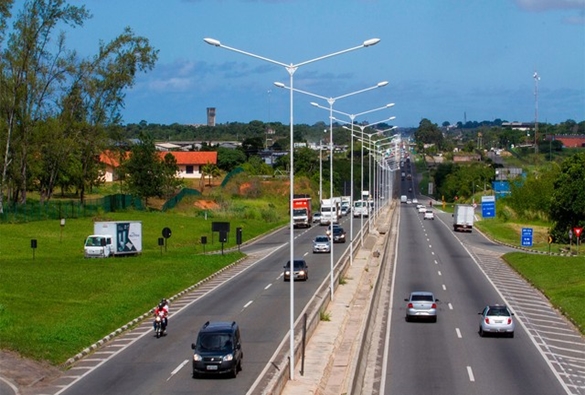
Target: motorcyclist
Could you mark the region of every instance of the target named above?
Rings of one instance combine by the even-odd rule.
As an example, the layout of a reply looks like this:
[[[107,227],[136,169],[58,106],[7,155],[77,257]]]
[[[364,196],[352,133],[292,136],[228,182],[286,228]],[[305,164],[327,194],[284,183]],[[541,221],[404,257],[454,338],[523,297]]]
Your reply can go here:
[[[166,311],[165,306],[163,303],[159,303],[159,305],[155,308],[154,312],[155,320],[153,324],[154,329],[156,325],[156,317],[160,316],[162,320],[162,330],[164,331],[166,330],[167,322],[167,309]]]
[[[164,318],[165,322],[165,328],[168,324],[169,306],[169,304],[166,298],[162,298],[160,303],[163,304],[163,308],[166,312],[166,314]]]

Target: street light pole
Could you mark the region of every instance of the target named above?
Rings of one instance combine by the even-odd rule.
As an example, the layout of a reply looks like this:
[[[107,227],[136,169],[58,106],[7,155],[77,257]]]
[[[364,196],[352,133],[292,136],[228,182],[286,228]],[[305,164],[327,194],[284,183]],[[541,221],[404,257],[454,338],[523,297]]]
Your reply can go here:
[[[359,116],[363,115],[384,109],[390,108],[396,104],[390,103],[387,105],[355,114],[351,114],[336,110],[333,110],[334,113],[348,116],[351,122],[351,130],[350,155],[351,156],[350,163],[350,182],[351,208],[353,211],[354,193],[354,147],[353,128],[355,119]],[[353,265],[353,243],[354,239],[353,222],[353,218],[350,222],[350,265]],[[319,108],[327,110],[329,109],[316,103],[310,103]],[[363,220],[363,213],[362,215],[362,222]]]
[[[330,193],[329,198],[333,204],[333,159],[334,155],[333,132],[333,106],[336,101],[340,99],[349,97],[375,89],[386,86],[389,81],[382,81],[373,86],[335,97],[327,97],[299,89],[293,88],[292,86],[288,87],[282,83],[278,82],[273,83],[275,86],[293,91],[321,99],[326,100],[329,105],[330,131]],[[333,231],[333,214],[331,211],[331,227],[330,268],[330,297],[333,301],[334,293],[334,254]],[[320,106],[315,103],[310,103],[313,105]]]
[[[370,39],[365,41],[360,45],[325,55],[295,64],[291,63],[288,64],[222,44],[219,40],[211,38],[203,38],[206,43],[213,46],[222,48],[271,63],[285,68],[288,73],[290,78],[289,82],[291,87],[290,96],[290,159],[289,164],[290,200],[289,204],[290,218],[289,224],[290,232],[290,237],[289,241],[290,249],[290,268],[292,273],[294,266],[294,232],[293,205],[292,201],[294,196],[294,131],[293,127],[294,123],[293,114],[294,113],[293,98],[294,74],[298,68],[307,64],[339,55],[355,50],[372,46],[380,42],[379,38]],[[289,340],[290,350],[290,362],[289,371],[290,379],[294,381],[294,280],[291,274],[290,289],[290,336]]]

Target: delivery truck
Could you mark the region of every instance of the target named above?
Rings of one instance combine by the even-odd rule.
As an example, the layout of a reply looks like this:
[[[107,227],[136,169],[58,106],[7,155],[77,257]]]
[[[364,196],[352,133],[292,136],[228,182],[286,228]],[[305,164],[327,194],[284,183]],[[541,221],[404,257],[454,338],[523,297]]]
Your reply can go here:
[[[473,227],[474,217],[474,207],[471,205],[461,204],[457,204],[454,206],[453,221],[453,227],[454,231],[467,231],[471,232]]]
[[[312,221],[312,212],[311,197],[305,197],[303,198],[293,198],[292,204],[293,214],[293,222],[294,228],[303,227],[311,227]]]
[[[142,225],[141,221],[108,221],[104,222],[95,222],[93,234],[89,235],[86,240],[84,248],[84,256],[87,258],[106,258],[112,256],[137,255],[142,252]]]
[[[340,198],[333,198],[331,199],[323,199],[321,202],[321,216],[320,225],[328,225],[334,223],[338,223],[340,215]]]

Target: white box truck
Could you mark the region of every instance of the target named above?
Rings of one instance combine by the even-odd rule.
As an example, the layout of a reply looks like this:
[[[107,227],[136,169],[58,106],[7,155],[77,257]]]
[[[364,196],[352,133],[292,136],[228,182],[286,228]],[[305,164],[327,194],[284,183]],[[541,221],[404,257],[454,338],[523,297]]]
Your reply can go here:
[[[109,221],[105,222],[94,222],[94,233],[87,237],[84,248],[84,256],[87,258],[106,258],[111,256],[132,255],[140,254],[142,250],[142,225],[141,221]]]
[[[321,202],[321,214],[320,225],[328,225],[334,223],[338,223],[340,214],[340,199],[334,198],[332,199],[323,199]]]
[[[474,208],[472,205],[456,204],[454,208],[453,219],[453,227],[454,231],[467,231],[471,232],[473,227],[474,219]]]
[[[359,200],[354,202],[354,206],[352,212],[353,212],[353,216],[354,218],[361,217],[368,217],[369,215],[369,209],[368,202],[364,200]]]

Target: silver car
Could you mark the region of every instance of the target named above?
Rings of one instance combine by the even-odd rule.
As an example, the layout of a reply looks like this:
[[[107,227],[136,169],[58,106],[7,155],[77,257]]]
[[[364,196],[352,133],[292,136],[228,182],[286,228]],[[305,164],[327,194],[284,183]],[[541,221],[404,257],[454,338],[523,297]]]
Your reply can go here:
[[[329,237],[326,235],[321,235],[323,236],[318,236],[314,239],[313,244],[313,253],[330,253],[331,251],[331,245]]]
[[[406,321],[410,321],[414,319],[430,319],[433,323],[437,321],[437,303],[440,300],[435,298],[433,292],[421,291],[417,291],[411,293],[409,298],[404,301],[408,302],[406,312]]]
[[[495,304],[497,305],[489,305],[484,308],[482,312],[478,313],[481,317],[479,328],[479,335],[482,337],[489,333],[500,334],[506,335],[512,338],[514,337],[515,321],[513,317],[514,314],[504,305]]]

